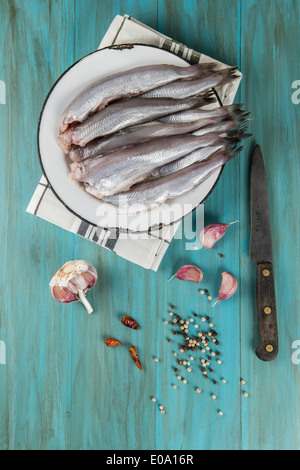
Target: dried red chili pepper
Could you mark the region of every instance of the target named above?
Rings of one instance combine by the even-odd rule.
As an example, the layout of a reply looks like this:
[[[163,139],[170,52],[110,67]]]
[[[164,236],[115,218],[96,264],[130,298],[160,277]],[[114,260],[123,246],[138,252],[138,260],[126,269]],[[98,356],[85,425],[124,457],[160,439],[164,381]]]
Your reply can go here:
[[[136,347],[135,346],[131,346],[129,349],[130,354],[138,368],[142,371],[142,366],[140,360],[138,356]]]
[[[113,338],[108,338],[105,340],[105,344],[109,347],[121,346],[121,342],[120,342],[117,340]]]
[[[123,318],[122,316],[121,322],[123,325],[129,328],[137,330],[141,328],[140,327],[138,323],[132,318],[128,316],[124,316]]]

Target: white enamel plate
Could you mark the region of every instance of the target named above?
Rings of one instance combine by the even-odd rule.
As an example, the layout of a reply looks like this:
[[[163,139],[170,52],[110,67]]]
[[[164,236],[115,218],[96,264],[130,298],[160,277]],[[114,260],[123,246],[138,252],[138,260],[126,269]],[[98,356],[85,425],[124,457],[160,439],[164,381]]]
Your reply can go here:
[[[46,99],[40,119],[38,137],[39,155],[44,173],[54,192],[61,202],[72,212],[89,223],[103,227],[142,232],[161,225],[168,225],[180,220],[198,206],[212,190],[217,181],[222,169],[217,169],[201,184],[184,195],[167,202],[163,206],[131,216],[115,214],[103,203],[85,192],[79,184],[69,179],[70,170],[64,154],[57,144],[57,139],[61,118],[64,110],[71,101],[87,87],[100,79],[128,69],[143,65],[164,64],[188,66],[187,62],[174,54],[155,47],[143,45],[135,45],[130,47],[118,48],[111,47],[99,50],[83,58],[66,71],[55,84]]]

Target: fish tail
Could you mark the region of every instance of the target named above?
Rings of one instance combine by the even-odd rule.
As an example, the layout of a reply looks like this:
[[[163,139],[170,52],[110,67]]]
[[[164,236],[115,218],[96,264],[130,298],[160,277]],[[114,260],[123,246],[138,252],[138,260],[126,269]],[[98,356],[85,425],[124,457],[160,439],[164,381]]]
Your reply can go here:
[[[237,104],[226,106],[226,112],[227,116],[226,119],[232,119],[235,123],[240,124],[243,122],[246,122],[248,117],[250,113],[245,111],[241,109],[243,105],[243,104],[238,103],[240,104]]]
[[[217,100],[215,93],[211,90],[208,91],[197,96],[199,99],[199,103],[197,107],[201,107],[210,104],[215,103]]]
[[[199,63],[199,65],[203,71],[205,73],[210,74],[217,71],[218,65],[216,62],[206,62],[204,63]]]
[[[194,68],[194,74],[188,78],[185,79],[191,80],[197,77],[204,77],[209,75],[218,71],[218,64],[215,62],[205,62],[196,64],[190,66]]]
[[[246,146],[231,145],[233,146],[228,146],[224,152],[223,150],[223,163],[226,163],[240,153],[245,147]],[[222,149],[220,152],[222,153]]]
[[[238,67],[227,67],[227,68],[217,71],[218,74],[223,76],[223,77],[222,81],[218,84],[218,86],[222,86],[231,82],[239,78],[241,78],[241,75],[239,71],[238,72]]]
[[[240,152],[244,150],[245,146],[243,145],[241,146],[240,146],[236,148],[235,149],[232,153],[233,153],[233,156],[235,156],[240,153]]]
[[[228,138],[236,139],[237,141],[241,141],[250,137],[251,137],[252,134],[250,134],[246,133],[247,127],[246,125],[241,125],[231,130],[227,131],[227,134]]]

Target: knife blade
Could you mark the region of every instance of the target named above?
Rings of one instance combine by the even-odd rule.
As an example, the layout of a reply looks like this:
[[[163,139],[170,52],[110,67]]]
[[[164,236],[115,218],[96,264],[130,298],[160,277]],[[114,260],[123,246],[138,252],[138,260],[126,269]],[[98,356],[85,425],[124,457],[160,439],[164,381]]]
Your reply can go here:
[[[258,325],[260,342],[255,351],[258,358],[263,361],[271,361],[277,358],[279,347],[274,276],[272,250],[271,227],[270,220],[267,181],[263,157],[260,146],[258,144],[254,150],[252,159],[250,183],[251,219],[251,233],[250,256],[251,261],[257,265],[256,272],[256,298]]]

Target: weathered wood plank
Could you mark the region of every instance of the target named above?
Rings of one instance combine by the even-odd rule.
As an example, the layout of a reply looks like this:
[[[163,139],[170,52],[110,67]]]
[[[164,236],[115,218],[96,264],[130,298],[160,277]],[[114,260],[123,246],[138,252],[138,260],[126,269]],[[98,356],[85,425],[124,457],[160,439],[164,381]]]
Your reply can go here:
[[[155,371],[151,356],[155,353],[156,330],[155,288],[156,275],[129,263],[113,254],[86,241],[76,238],[74,256],[78,258],[86,258],[93,262],[99,271],[99,284],[91,294],[96,315],[88,318],[81,309],[75,317],[73,327],[72,386],[71,445],[73,449],[151,449],[156,447],[155,436],[155,410],[151,405],[150,395],[155,393]],[[78,58],[97,48],[110,23],[116,15],[128,13],[135,18],[156,28],[156,3],[128,1],[114,2],[86,2],[76,2],[76,36],[75,51]],[[130,315],[141,324],[141,330],[137,331],[129,330],[120,323],[120,318],[125,314]],[[133,362],[128,350],[132,344],[136,346],[140,355],[144,370],[140,372]],[[104,343],[104,339],[109,336],[117,337],[123,344],[122,348],[108,349]],[[94,16],[89,14],[94,10]]]
[[[242,447],[253,449],[299,449],[299,403],[297,399],[300,385],[299,368],[291,362],[292,342],[300,337],[298,317],[299,307],[298,281],[299,277],[299,175],[299,151],[300,139],[297,125],[300,108],[291,102],[292,82],[300,77],[299,60],[299,46],[300,40],[299,19],[300,15],[299,2],[287,1],[258,2],[250,0],[242,3],[242,67],[245,77],[242,88],[243,94],[242,98],[252,113],[251,131],[253,135],[252,141],[261,145],[264,157],[268,181],[270,212],[272,229],[280,351],[277,359],[269,364],[260,362],[253,352],[258,343],[255,298],[255,267],[249,260],[249,183],[250,151],[241,162],[240,186],[241,222],[241,244],[242,296],[241,300],[242,370],[248,383],[245,387],[249,390],[249,401],[243,405],[243,422]]]
[[[4,269],[0,274],[1,296],[1,337],[7,344],[7,366],[1,366],[0,406],[1,410],[1,447],[7,449],[30,449],[69,448],[69,418],[70,396],[69,391],[71,347],[71,312],[51,300],[48,284],[52,275],[67,258],[72,258],[73,246],[73,237],[53,226],[26,214],[25,210],[41,174],[41,169],[37,160],[36,137],[38,118],[45,97],[54,80],[74,58],[73,49],[72,19],[74,12],[72,1],[49,2],[25,1],[5,1],[0,4],[0,52],[1,78],[6,82],[7,94],[6,106],[0,105],[1,127],[1,200],[2,204],[0,244]],[[2,388],[2,374],[6,376],[6,384]]]
[[[178,306],[178,311],[189,316],[194,312],[209,315],[219,335],[220,344],[218,348],[222,355],[222,365],[217,365],[215,356],[210,365],[214,372],[210,374],[219,383],[214,386],[210,380],[204,380],[199,369],[199,358],[193,368],[193,376],[190,380],[190,384],[181,385],[180,390],[170,390],[170,384],[175,375],[169,366],[168,375],[166,369],[158,378],[160,390],[172,404],[169,419],[163,422],[159,437],[159,448],[166,449],[235,449],[239,447],[240,435],[239,388],[239,294],[227,301],[212,308],[205,295],[200,295],[195,285],[184,285],[175,279],[170,286],[166,284],[161,287],[161,296],[166,289],[165,297]],[[240,20],[238,1],[224,2],[220,1],[214,2],[181,1],[177,2],[159,2],[159,30],[168,35],[201,52],[231,65],[239,65],[239,42]],[[185,240],[175,240],[168,251],[161,270],[166,270],[165,279],[182,264],[195,264],[200,266],[204,273],[204,278],[200,287],[207,288],[216,300],[222,272],[227,269],[239,278],[239,224],[229,228],[228,235],[218,242],[213,250],[185,251]],[[239,162],[238,158],[227,165],[213,193],[204,204],[205,214],[205,224],[215,222],[229,222],[239,219],[239,202],[236,196],[239,190],[238,182]],[[166,355],[164,343],[162,333],[160,349]],[[194,389],[198,386],[203,390],[199,396]],[[224,412],[224,416],[217,415],[220,409]],[[225,255],[222,259],[217,255],[221,252]],[[199,352],[194,354],[195,358],[201,356]],[[217,396],[216,401],[211,398],[212,394]],[[227,380],[226,384],[221,383],[222,378]],[[204,330],[209,331],[206,321]],[[200,320],[200,329],[204,325]]]

